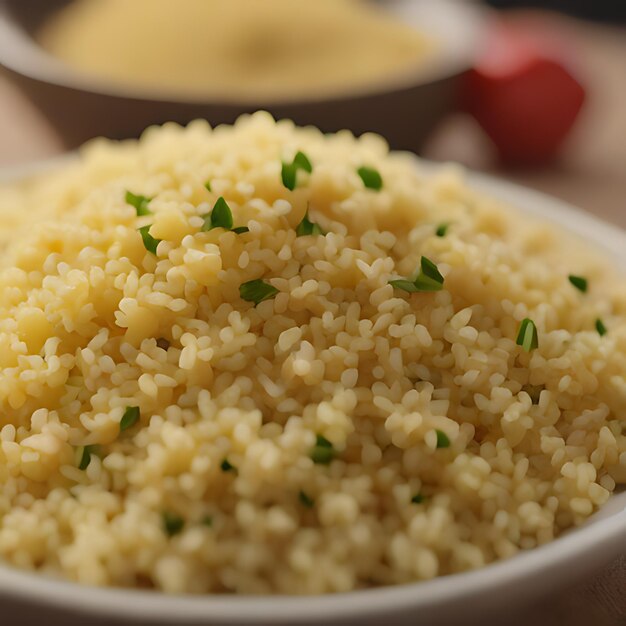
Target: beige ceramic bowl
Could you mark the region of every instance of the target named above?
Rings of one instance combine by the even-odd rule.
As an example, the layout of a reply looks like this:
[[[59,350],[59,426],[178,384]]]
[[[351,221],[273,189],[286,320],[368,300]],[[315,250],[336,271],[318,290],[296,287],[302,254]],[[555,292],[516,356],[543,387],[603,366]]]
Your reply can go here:
[[[95,136],[118,138],[136,136],[148,125],[170,121],[185,123],[197,118],[206,118],[213,125],[233,122],[240,114],[261,109],[270,111],[277,118],[288,117],[300,125],[312,124],[328,132],[349,128],[357,134],[368,131],[379,132],[396,148],[418,150],[427,135],[441,118],[456,108],[459,79],[472,65],[484,25],[484,13],[470,3],[459,0],[378,0],[379,4],[405,22],[430,35],[440,42],[440,52],[432,62],[393,79],[386,80],[367,90],[360,90],[322,99],[299,99],[296,93],[288,100],[246,102],[226,101],[179,100],[171,94],[148,91],[134,91],[109,85],[89,75],[77,73],[45,52],[34,40],[32,34],[45,19],[69,0],[0,0],[0,64],[53,124],[69,148]]]

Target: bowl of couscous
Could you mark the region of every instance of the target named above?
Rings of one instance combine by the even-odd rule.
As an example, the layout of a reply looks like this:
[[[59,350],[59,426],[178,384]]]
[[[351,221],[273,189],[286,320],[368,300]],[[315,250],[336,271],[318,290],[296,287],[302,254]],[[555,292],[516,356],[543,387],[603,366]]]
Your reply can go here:
[[[149,128],[139,141],[96,140],[74,157],[24,177],[14,174],[0,186],[0,403],[0,607],[25,624],[45,616],[71,623],[283,624],[412,622],[418,617],[432,624],[482,618],[504,602],[510,607],[581,577],[625,548],[626,287],[623,233],[578,210],[530,191],[391,151],[378,135],[327,134],[259,113],[213,129],[205,122]]]
[[[119,138],[138,135],[147,125],[172,121],[183,123],[202,117],[213,124],[232,123],[238,116],[261,108],[304,125],[312,124],[330,133],[347,127],[358,133],[373,131],[381,133],[397,148],[417,150],[439,120],[458,107],[459,78],[471,66],[484,29],[484,13],[471,4],[448,0],[430,1],[300,0],[183,0],[73,0],[36,0],[25,3],[18,0],[0,1],[0,64],[49,119],[70,148],[98,135]]]

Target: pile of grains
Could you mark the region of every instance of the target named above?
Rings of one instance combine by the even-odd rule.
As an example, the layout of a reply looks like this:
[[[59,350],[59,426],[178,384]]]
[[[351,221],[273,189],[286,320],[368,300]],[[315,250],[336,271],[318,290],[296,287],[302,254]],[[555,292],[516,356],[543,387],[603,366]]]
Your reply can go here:
[[[607,261],[599,260],[551,226],[539,224],[465,187],[461,171],[426,171],[408,155],[390,154],[383,140],[376,136],[327,135],[257,114],[213,130],[204,122],[148,129],[139,142],[90,144],[80,159],[26,184],[0,190],[0,336],[0,562],[88,584],[155,588],[169,592],[324,593],[420,580],[476,568],[547,542],[590,516],[626,478],[626,287]]]

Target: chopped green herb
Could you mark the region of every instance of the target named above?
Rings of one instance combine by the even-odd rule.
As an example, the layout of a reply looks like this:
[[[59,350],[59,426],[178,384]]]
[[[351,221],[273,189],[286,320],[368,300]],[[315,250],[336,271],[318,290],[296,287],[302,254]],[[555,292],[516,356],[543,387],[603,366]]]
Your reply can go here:
[[[291,163],[282,162],[281,176],[283,185],[292,192],[296,187],[297,171],[302,170],[311,173],[313,169],[311,162],[305,154],[299,151],[296,155]]]
[[[235,467],[225,458],[222,462],[220,466],[221,470],[226,473],[227,472],[235,472],[237,471]]]
[[[139,419],[140,415],[140,411],[139,407],[136,406],[132,407],[127,407],[124,413],[120,422],[120,433],[130,428],[136,424]]]
[[[436,236],[441,238],[445,236],[449,227],[449,223],[441,223],[437,228],[435,232]]]
[[[538,405],[539,403],[541,391],[542,391],[546,388],[541,385],[532,385],[528,384],[522,386],[522,391],[526,392],[530,397],[533,405]]]
[[[221,195],[215,203],[212,212],[204,216],[204,223],[201,230],[204,231],[208,231],[214,228],[220,227],[230,231],[233,226],[233,218],[231,209],[223,197]]]
[[[165,338],[158,338],[156,341],[156,346],[165,351],[167,351],[170,347],[170,342]]]
[[[425,498],[422,494],[418,493],[412,497],[411,500],[412,503],[419,504],[424,502]]]
[[[207,515],[202,518],[201,523],[203,525],[208,527],[212,527],[213,523],[213,517],[209,515]]]
[[[301,490],[298,495],[300,503],[307,508],[313,508],[314,504],[314,502],[305,492]]]
[[[297,169],[293,163],[290,164],[284,163],[282,165],[281,176],[283,185],[288,189],[292,191],[295,189],[296,183],[296,179]]]
[[[279,292],[279,290],[261,279],[251,280],[240,285],[239,289],[241,298],[246,301],[252,302],[257,305],[261,302],[275,297]]]
[[[145,249],[155,255],[157,254],[157,249],[158,245],[161,241],[160,239],[156,239],[151,236],[149,232],[151,225],[147,225],[138,229],[138,230],[141,235]]]
[[[400,279],[389,281],[389,284],[398,289],[403,290],[410,293],[415,293],[420,291],[413,281],[406,279]]]
[[[81,447],[77,449],[78,467],[81,470],[85,470],[89,466],[91,459],[92,455],[96,454],[98,447],[97,445],[86,445],[88,446]]]
[[[235,234],[240,234],[249,232],[249,228],[246,226],[242,226],[238,227],[232,228],[232,232],[237,233]]]
[[[317,435],[316,444],[311,452],[311,457],[315,464],[329,464],[333,459],[335,455],[335,451],[331,442],[321,435]]]
[[[426,257],[422,256],[421,259],[421,271],[415,281],[415,285],[419,288],[420,291],[437,291],[441,290],[444,282],[444,278],[439,271],[436,265]]]
[[[207,191],[211,192],[212,191],[211,184],[210,180],[208,180],[204,183],[204,187],[208,190]]]
[[[521,345],[524,351],[529,352],[534,349],[538,348],[538,339],[537,328],[533,321],[528,318],[525,318],[520,325],[516,341],[517,345]]]
[[[313,169],[312,165],[310,161],[306,155],[302,152],[298,151],[293,159],[293,163],[296,167],[305,171],[308,173],[312,173]]]
[[[151,199],[142,195],[137,195],[129,191],[126,191],[125,198],[126,203],[132,206],[136,209],[136,216],[144,216],[152,214],[148,207]]]
[[[587,292],[588,282],[586,278],[574,275],[569,275],[568,278],[571,284],[580,291],[584,293]]]
[[[307,210],[302,220],[296,228],[296,234],[298,237],[310,235],[324,235],[325,233],[318,224],[310,221],[308,213],[308,210]]]
[[[602,336],[606,335],[608,331],[602,320],[598,318],[595,323],[595,327],[599,335]]]
[[[183,519],[179,516],[175,514],[168,512],[164,512],[162,516],[164,530],[169,537],[172,537],[178,534],[183,530],[185,523]]]
[[[443,431],[436,429],[437,442],[436,446],[439,450],[439,448],[446,448],[450,447],[451,443],[449,438]]]
[[[423,256],[421,258],[421,271],[415,280],[403,279],[388,281],[392,286],[410,293],[440,291],[443,287],[444,279],[435,264],[427,258]]]
[[[358,168],[357,172],[366,188],[372,189],[377,191],[381,189],[383,185],[383,181],[381,176],[379,172],[375,169],[363,166],[363,167]]]

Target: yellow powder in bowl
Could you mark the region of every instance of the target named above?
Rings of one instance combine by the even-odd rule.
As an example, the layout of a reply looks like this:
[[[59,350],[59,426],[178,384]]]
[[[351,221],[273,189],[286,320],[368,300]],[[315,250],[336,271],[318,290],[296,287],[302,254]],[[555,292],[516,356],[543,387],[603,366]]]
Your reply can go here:
[[[433,44],[425,35],[389,16],[386,11],[361,0],[133,0],[78,0],[53,16],[38,35],[44,48],[74,68],[122,86],[196,98],[259,99],[311,97],[370,86],[420,67],[432,55]]]

